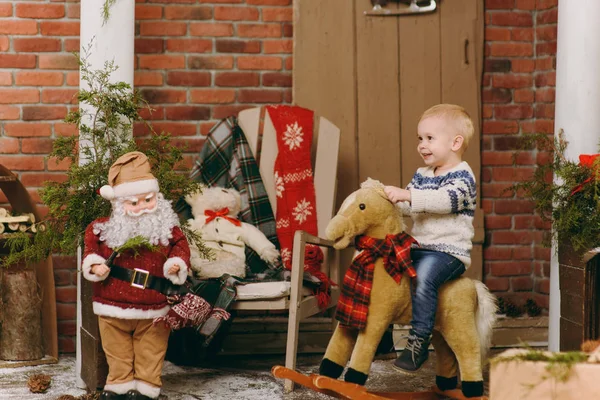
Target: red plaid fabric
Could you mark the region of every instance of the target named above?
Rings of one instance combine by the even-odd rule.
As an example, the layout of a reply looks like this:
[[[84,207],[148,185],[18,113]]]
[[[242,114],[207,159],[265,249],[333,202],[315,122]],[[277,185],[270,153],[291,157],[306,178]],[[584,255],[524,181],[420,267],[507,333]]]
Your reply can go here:
[[[361,330],[366,326],[369,303],[373,280],[374,261],[383,256],[384,266],[389,275],[399,284],[402,278],[403,273],[407,272],[412,278],[416,276],[410,255],[411,244],[418,244],[416,240],[409,235],[403,232],[396,235],[387,235],[385,239],[378,239],[362,235],[356,238],[355,247],[362,251],[355,257],[344,278],[340,297],[337,304],[336,318],[342,325]]]

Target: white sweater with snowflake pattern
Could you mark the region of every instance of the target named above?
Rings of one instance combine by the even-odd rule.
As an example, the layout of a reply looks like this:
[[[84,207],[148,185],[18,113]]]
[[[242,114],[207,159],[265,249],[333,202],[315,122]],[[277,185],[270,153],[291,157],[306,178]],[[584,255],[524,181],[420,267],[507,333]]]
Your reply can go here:
[[[476,187],[474,174],[468,164],[464,161],[443,175],[435,176],[433,167],[423,167],[418,169],[407,188],[411,193],[411,202],[398,202],[398,206],[405,215],[411,215],[413,226],[410,233],[419,243],[421,248],[447,253],[459,259],[468,268],[471,263],[470,255],[474,233],[473,220],[476,204]]]

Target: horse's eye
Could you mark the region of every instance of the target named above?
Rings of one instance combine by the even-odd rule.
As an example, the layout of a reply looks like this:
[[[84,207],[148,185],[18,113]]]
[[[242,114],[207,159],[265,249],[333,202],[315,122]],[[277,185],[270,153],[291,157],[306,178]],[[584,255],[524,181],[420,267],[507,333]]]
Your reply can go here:
[[[361,210],[365,210],[366,206],[364,203],[361,203],[360,202],[359,207]]]

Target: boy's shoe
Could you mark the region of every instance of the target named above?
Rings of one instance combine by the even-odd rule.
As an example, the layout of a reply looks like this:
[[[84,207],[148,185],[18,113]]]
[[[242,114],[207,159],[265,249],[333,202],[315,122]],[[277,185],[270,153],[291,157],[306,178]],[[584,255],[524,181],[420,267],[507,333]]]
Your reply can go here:
[[[123,400],[127,397],[126,396],[125,394],[118,394],[114,392],[110,391],[105,391],[103,390],[99,396],[99,400]]]
[[[126,400],[152,400],[152,398],[144,395],[139,392],[139,391],[133,389],[129,391],[128,391],[126,395]]]
[[[421,337],[417,335],[411,330],[409,333],[408,341],[406,346],[400,356],[394,362],[393,367],[396,369],[409,374],[418,371],[428,358],[429,353],[428,349],[431,339],[431,334],[427,337]]]

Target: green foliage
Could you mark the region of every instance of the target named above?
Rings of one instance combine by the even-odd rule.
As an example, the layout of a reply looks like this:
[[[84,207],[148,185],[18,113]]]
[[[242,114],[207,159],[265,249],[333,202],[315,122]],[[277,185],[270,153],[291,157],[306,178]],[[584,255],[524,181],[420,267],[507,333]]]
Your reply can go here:
[[[522,361],[543,362],[547,363],[546,370],[549,373],[543,377],[542,380],[553,378],[560,382],[564,382],[568,380],[571,374],[572,366],[577,363],[586,362],[589,356],[588,354],[576,351],[572,352],[551,353],[538,350],[531,349],[526,352],[520,353],[510,356],[501,356],[490,360],[491,364],[495,364],[500,362],[517,361]]]
[[[182,196],[201,189],[199,184],[189,179],[186,174],[176,172],[176,166],[183,160],[182,151],[171,145],[169,135],[162,133],[158,134],[140,117],[139,110],[148,106],[143,98],[127,84],[123,82],[112,83],[109,76],[117,69],[113,62],[107,62],[102,70],[92,70],[85,58],[79,58],[80,74],[87,87],[80,90],[77,96],[80,107],[68,115],[64,121],[79,127],[79,137],[59,137],[54,140],[53,149],[49,156],[60,162],[68,162],[67,178],[65,182],[47,181],[40,193],[42,201],[48,208],[48,215],[43,222],[47,228],[34,235],[20,234],[11,235],[6,244],[10,250],[10,254],[0,260],[1,265],[10,265],[20,261],[33,262],[43,259],[53,252],[69,255],[75,254],[77,247],[83,244],[83,234],[87,226],[97,218],[110,215],[111,204],[99,195],[97,190],[107,183],[108,170],[117,158],[128,152],[138,150],[147,154],[162,192],[167,199],[175,202]],[[145,124],[150,136],[137,144],[131,136],[134,123]],[[201,254],[208,254],[199,236],[191,233],[188,227],[183,225],[182,230],[190,242],[196,244]]]
[[[115,4],[117,0],[105,0],[102,9],[103,23],[106,23],[108,20],[110,16],[110,7]]]
[[[552,153],[551,162],[539,164],[532,177],[528,180],[513,185],[508,190],[522,193],[524,197],[533,201],[536,210],[544,221],[549,221],[553,224],[552,234],[544,241],[548,247],[551,243],[551,239],[555,239],[560,243],[569,243],[575,251],[584,251],[600,246],[600,160],[596,160],[592,168],[581,165],[577,162],[569,160],[564,156],[568,144],[561,130],[556,138],[542,134],[530,135],[521,143],[524,148],[535,146],[540,150]],[[573,190],[583,183],[590,178],[590,182],[583,184],[581,191],[572,194]],[[551,174],[555,176],[554,181]]]
[[[132,250],[136,256],[139,255],[139,251],[144,248],[148,249],[150,251],[155,251],[159,249],[159,246],[153,245],[145,238],[141,236],[136,236],[129,239],[121,246],[113,250],[118,253],[122,253],[127,251]]]

